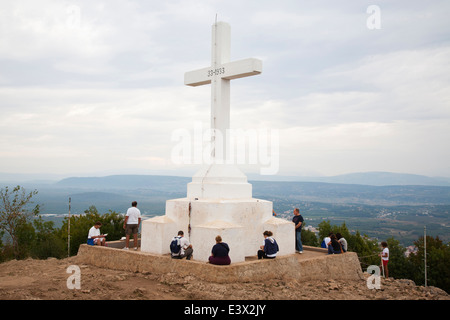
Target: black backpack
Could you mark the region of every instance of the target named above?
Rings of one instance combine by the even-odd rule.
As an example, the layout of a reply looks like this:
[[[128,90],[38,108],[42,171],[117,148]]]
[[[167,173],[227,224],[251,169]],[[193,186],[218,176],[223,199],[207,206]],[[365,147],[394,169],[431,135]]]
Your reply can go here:
[[[181,246],[180,241],[181,237],[174,237],[170,244],[170,249],[172,256],[179,256],[181,251]]]

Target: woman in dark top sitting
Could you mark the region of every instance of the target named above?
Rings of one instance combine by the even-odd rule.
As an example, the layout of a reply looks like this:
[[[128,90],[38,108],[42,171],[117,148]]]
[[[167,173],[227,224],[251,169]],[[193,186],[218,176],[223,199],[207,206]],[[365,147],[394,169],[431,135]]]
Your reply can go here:
[[[230,251],[229,247],[226,243],[222,242],[222,238],[219,234],[215,239],[217,243],[213,246],[212,250],[212,254],[209,258],[209,263],[217,265],[229,265],[231,262],[229,255],[229,251]]]
[[[272,259],[276,258],[277,252],[280,250],[276,241],[273,237],[273,233],[270,231],[265,230],[263,234],[265,240],[264,240],[263,244],[260,248],[257,253],[258,259]]]
[[[331,240],[328,244],[328,254],[341,254],[342,252],[341,244],[340,243],[337,239],[336,235],[333,234],[330,236]]]

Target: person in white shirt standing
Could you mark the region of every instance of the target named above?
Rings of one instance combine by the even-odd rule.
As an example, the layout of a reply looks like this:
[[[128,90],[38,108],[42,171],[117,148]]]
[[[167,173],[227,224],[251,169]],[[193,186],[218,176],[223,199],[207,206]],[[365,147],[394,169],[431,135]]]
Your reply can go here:
[[[137,202],[133,200],[132,204],[132,208],[131,206],[127,211],[124,222],[123,228],[125,229],[126,235],[126,244],[124,248],[126,250],[130,249],[129,248],[129,243],[130,235],[133,234],[134,240],[134,250],[138,250],[138,234],[139,226],[141,222],[141,215],[140,211],[137,207]]]
[[[385,274],[385,278],[387,279],[389,274],[388,270],[389,254],[389,250],[387,242],[384,241],[380,243],[383,248],[382,253],[380,254],[382,261],[382,268],[384,268]]]

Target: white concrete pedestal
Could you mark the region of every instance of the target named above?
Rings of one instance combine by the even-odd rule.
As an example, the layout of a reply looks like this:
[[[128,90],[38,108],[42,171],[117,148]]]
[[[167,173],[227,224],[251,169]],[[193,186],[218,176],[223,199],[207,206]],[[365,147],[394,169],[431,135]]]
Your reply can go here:
[[[292,222],[272,216],[272,202],[251,197],[251,185],[247,181],[246,176],[235,166],[215,164],[201,169],[193,178],[192,182],[188,184],[186,198],[170,200],[166,201],[166,215],[152,218],[142,221],[141,251],[160,254],[166,254],[170,252],[169,245],[172,238],[181,230],[193,245],[194,252],[193,259],[206,262],[211,253],[212,247],[215,243],[215,236],[220,235],[230,248],[230,256],[232,263],[245,261],[245,256],[255,256],[264,239],[262,233],[266,230],[272,231],[280,249],[279,255],[295,253],[295,230]]]

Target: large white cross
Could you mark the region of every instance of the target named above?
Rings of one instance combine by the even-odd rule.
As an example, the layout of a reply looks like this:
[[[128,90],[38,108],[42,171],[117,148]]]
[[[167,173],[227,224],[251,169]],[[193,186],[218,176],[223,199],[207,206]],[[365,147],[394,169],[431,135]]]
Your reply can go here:
[[[185,85],[194,86],[206,85],[211,83],[212,87],[211,94],[211,125],[212,137],[211,156],[215,159],[226,159],[227,135],[227,131],[230,127],[230,80],[260,74],[262,71],[262,61],[252,58],[230,62],[230,24],[223,22],[216,22],[212,27],[212,62],[210,67],[188,72],[185,73],[184,81]],[[215,139],[220,134],[223,139]]]

